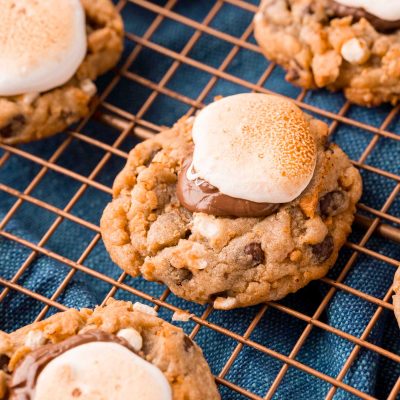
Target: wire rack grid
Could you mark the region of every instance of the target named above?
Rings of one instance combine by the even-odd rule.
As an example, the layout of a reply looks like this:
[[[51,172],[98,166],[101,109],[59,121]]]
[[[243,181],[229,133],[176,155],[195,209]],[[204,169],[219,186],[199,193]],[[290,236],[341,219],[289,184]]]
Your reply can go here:
[[[225,352],[211,367],[224,399],[248,398],[257,399],[286,398],[278,392],[293,368],[325,384],[324,398],[330,399],[340,392],[346,398],[373,399],[372,395],[347,383],[346,376],[364,351],[370,351],[380,359],[400,365],[400,354],[396,351],[381,346],[370,338],[380,318],[392,318],[392,283],[387,281],[384,295],[377,295],[372,291],[364,291],[346,282],[346,278],[356,270],[360,259],[368,259],[393,273],[400,262],[396,251],[380,251],[379,242],[400,242],[400,218],[397,214],[400,177],[390,165],[381,166],[379,152],[399,144],[400,136],[396,130],[399,107],[383,107],[373,111],[379,118],[369,119],[370,112],[351,105],[340,95],[334,95],[331,106],[321,106],[318,95],[294,88],[284,82],[282,70],[264,59],[252,35],[252,18],[257,9],[256,1],[230,0],[195,2],[172,0],[157,1],[137,0],[119,0],[117,6],[126,20],[126,49],[121,65],[100,81],[101,89],[89,116],[69,131],[43,143],[13,147],[2,144],[0,156],[0,191],[8,210],[0,216],[0,243],[4,252],[0,266],[0,307],[7,308],[14,301],[18,302],[20,315],[14,316],[20,325],[42,319],[57,310],[67,310],[71,305],[67,293],[79,279],[87,279],[96,287],[99,304],[111,297],[139,299],[152,305],[167,317],[176,311],[187,310],[192,313],[191,319],[184,327],[191,337],[205,341],[213,335],[230,342],[229,352]],[[129,149],[140,140],[150,137],[172,123],[178,113],[192,115],[218,94],[225,95],[244,91],[275,93],[290,97],[304,110],[328,122],[332,133],[340,143],[344,130],[363,146],[357,154],[351,154],[354,163],[372,182],[379,178],[390,182],[389,190],[383,190],[378,184],[372,190],[380,200],[379,206],[360,202],[357,215],[357,233],[347,242],[335,274],[324,278],[315,284],[324,286],[325,290],[314,306],[307,310],[296,307],[295,302],[271,302],[251,309],[247,313],[232,311],[225,324],[213,316],[220,314],[209,305],[203,307],[180,301],[162,286],[129,277],[112,264],[102,247],[97,218],[110,198],[112,179],[126,160]],[[307,341],[323,333],[340,338],[351,346],[336,375],[331,375],[302,361],[300,354]],[[349,332],[332,324],[324,317],[328,306],[339,292],[358,298],[373,308],[369,320],[358,333]],[[247,350],[278,362],[275,377],[263,386],[246,385],[231,373],[239,356]],[[290,319],[299,332],[287,352],[277,350],[273,343],[263,343],[255,333],[260,329],[269,330],[263,319],[270,311]],[[52,287],[41,287],[27,277],[29,270],[41,267],[41,260],[51,260],[61,271]],[[73,253],[55,244],[54,237],[67,234],[75,244]],[[400,391],[400,379],[395,376],[391,387],[386,389],[385,398],[396,399]],[[56,203],[48,197],[48,185],[65,194],[67,201]],[[22,179],[7,180],[7,173],[17,165]],[[16,227],[16,220],[28,218],[25,228],[37,238]],[[166,31],[180,38],[180,45],[173,45],[174,40],[164,41]],[[229,324],[230,318],[241,318],[241,329],[232,329]],[[86,218],[87,205],[99,209],[94,217]],[[225,31],[218,28],[217,20],[230,18]],[[244,65],[259,73],[258,80],[248,76]],[[140,22],[130,23],[129,16],[133,13],[140,14]],[[24,313],[34,303],[35,315]],[[67,160],[82,158],[82,166]],[[5,321],[0,321],[0,329],[10,329]],[[1,268],[10,261],[14,264],[11,269]],[[207,52],[216,52],[211,62]],[[225,83],[223,93],[219,85]],[[121,104],[121,96],[128,101]],[[182,70],[187,82],[182,81]]]

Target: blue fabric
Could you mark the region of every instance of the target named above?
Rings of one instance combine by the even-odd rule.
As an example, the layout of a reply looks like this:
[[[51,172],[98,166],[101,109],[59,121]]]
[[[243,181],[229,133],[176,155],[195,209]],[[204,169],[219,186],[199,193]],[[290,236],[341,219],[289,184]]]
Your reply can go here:
[[[386,398],[400,373],[400,365],[369,350],[362,349],[344,379],[345,383],[380,399]],[[297,360],[332,377],[337,377],[355,344],[314,326],[297,356]],[[244,345],[225,378],[260,396],[264,396],[282,366],[280,361]],[[378,306],[343,291],[337,291],[319,319],[323,322],[359,338]],[[250,338],[254,341],[288,356],[306,326],[305,322],[269,307]],[[345,284],[382,299],[391,285],[395,267],[362,254],[344,279]],[[18,284],[49,298],[71,270],[70,266],[39,254],[18,280]],[[49,227],[55,222],[57,215],[24,201],[5,227],[6,231],[38,244]],[[92,307],[101,301],[111,288],[109,284],[77,271],[56,301],[70,307]],[[44,246],[51,251],[77,261],[96,233],[64,219]],[[287,371],[273,399],[323,399],[330,388],[328,383],[292,367]],[[10,291],[0,305],[0,329],[9,331],[32,322],[44,305],[16,291]],[[32,192],[32,196],[63,209],[82,185],[78,181],[54,171],[48,171]],[[99,148],[74,139],[67,149],[57,160],[57,164],[85,176],[89,175],[106,152]],[[237,344],[235,340],[202,326],[195,339],[201,345],[214,373],[219,373]],[[22,192],[40,170],[40,166],[16,155],[12,155],[0,169],[0,182]],[[195,100],[212,76],[208,73],[181,63],[166,87]],[[123,77],[106,100],[136,114],[152,91]],[[231,44],[203,33],[188,56],[203,63],[218,68],[232,48]],[[188,105],[160,93],[142,118],[159,125],[170,125],[189,109]],[[144,47],[129,70],[157,83],[172,65],[172,60]],[[259,54],[241,48],[226,72],[256,83],[269,63]],[[238,37],[244,32],[252,18],[252,13],[225,3],[210,25],[214,28]],[[152,41],[175,51],[181,51],[195,30],[166,18],[153,34]],[[314,282],[294,295],[288,296],[282,303],[309,316],[313,315],[330,286],[321,282]],[[391,312],[384,310],[367,340],[399,355],[399,331]],[[10,280],[30,254],[30,249],[0,236],[0,276]],[[365,187],[362,202],[377,209],[381,208],[397,182],[393,180],[362,170]],[[380,138],[366,163],[399,175],[400,141]],[[90,186],[72,208],[71,213],[96,224],[110,196]],[[333,138],[356,161],[374,136],[370,132],[340,124]],[[228,312],[214,311],[208,320],[243,335],[260,307],[252,307]],[[141,36],[155,19],[155,14],[129,2],[123,11],[127,31]],[[110,260],[100,240],[84,261],[85,266],[117,279],[121,272]],[[304,102],[337,113],[345,101],[341,94],[330,94],[323,90],[307,94]],[[173,10],[197,21],[202,21],[215,3],[210,0],[196,1],[179,1]],[[352,106],[348,113],[349,117],[378,127],[392,107],[385,106],[371,110]],[[21,146],[25,150],[47,161],[65,138],[65,133],[47,140]],[[114,142],[119,133],[101,122],[92,121],[82,130],[89,136],[109,144]],[[276,67],[264,87],[294,98],[300,91],[283,80],[284,72]],[[124,159],[112,155],[94,180],[109,186],[124,163]],[[395,259],[400,260],[399,245],[375,236],[366,243],[368,248]],[[246,91],[248,89],[219,78],[206,98],[207,103],[216,95],[226,95]],[[154,296],[160,296],[165,287],[140,279],[127,278],[125,283]],[[166,301],[201,316],[205,307],[187,302],[170,295]],[[335,280],[353,253],[348,248],[344,248],[336,265],[328,275]],[[16,201],[16,197],[0,192],[0,219],[6,214]],[[241,395],[221,385],[220,389],[224,399],[243,399]],[[133,147],[137,140],[130,135],[119,147],[126,151]],[[350,240],[357,243],[366,231],[355,226]],[[119,289],[116,298],[136,301],[140,299]],[[339,388],[334,399],[352,399],[356,397]],[[389,211],[393,215],[400,216],[400,198],[396,199]],[[105,86],[113,77],[112,72],[99,80],[101,88]],[[136,44],[126,40],[125,59]],[[388,129],[400,133],[400,125],[397,118]],[[171,312],[161,308],[160,315],[170,321]],[[189,333],[194,323],[179,324]]]

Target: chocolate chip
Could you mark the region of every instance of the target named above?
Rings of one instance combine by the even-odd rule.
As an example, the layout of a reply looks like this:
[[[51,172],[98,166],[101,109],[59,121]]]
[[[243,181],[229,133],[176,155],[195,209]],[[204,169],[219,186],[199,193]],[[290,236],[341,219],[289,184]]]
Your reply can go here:
[[[209,297],[211,303],[219,297],[229,297],[228,291],[226,290],[218,292],[211,294]]]
[[[22,128],[26,121],[25,117],[22,115],[17,115],[11,119],[8,124],[0,128],[0,137],[1,137],[5,139],[15,136],[21,128]]]
[[[93,31],[98,30],[104,28],[104,24],[102,20],[100,18],[96,18],[88,13],[87,12],[86,19],[86,23],[92,30]]]
[[[185,268],[178,269],[172,268],[174,269],[170,271],[170,277],[175,281],[176,285],[180,286],[185,282],[189,280],[193,277],[193,273],[189,270]]]
[[[301,78],[301,72],[303,68],[302,67],[299,62],[295,59],[294,58],[287,73],[285,77],[286,80],[290,82],[295,82],[299,79]]]
[[[324,240],[320,243],[312,246],[312,251],[314,258],[317,263],[322,263],[326,261],[331,255],[333,251],[334,246],[333,239],[331,235],[327,235]]]
[[[290,68],[287,73],[285,78],[286,78],[287,81],[292,82],[296,81],[300,78],[300,74],[298,70],[295,68]]]
[[[326,137],[324,141],[324,143],[323,147],[325,152],[330,152],[328,153],[333,154],[333,151],[331,147],[331,140],[330,142],[329,137]]]
[[[13,136],[13,133],[12,124],[10,124],[0,129],[0,137],[7,138],[9,138]]]
[[[186,335],[184,337],[184,348],[187,353],[194,345],[193,341]]]
[[[261,244],[257,242],[253,242],[245,246],[244,251],[245,255],[250,255],[252,259],[252,266],[255,266],[261,264],[265,261],[265,256],[264,252],[261,247]]]
[[[337,190],[328,193],[321,198],[319,202],[320,215],[326,218],[327,217],[336,215],[337,211],[342,207],[345,201],[345,194],[341,191]]]
[[[72,118],[74,118],[76,114],[68,110],[69,111],[65,110],[62,110],[60,116],[63,120],[68,121]]]
[[[8,366],[10,359],[7,355],[3,354],[1,354],[0,357],[0,370],[8,371]]]
[[[309,15],[313,13],[313,9],[312,5],[307,5],[302,8],[301,13],[302,17],[307,16],[305,15]]]
[[[80,397],[82,393],[80,389],[79,388],[75,388],[72,392],[72,397],[76,398]]]

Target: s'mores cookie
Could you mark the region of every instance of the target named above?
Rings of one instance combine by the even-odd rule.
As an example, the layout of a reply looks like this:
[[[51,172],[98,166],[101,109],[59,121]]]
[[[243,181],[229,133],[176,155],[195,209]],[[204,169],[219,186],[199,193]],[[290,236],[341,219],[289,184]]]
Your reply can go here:
[[[0,142],[11,144],[35,140],[49,136],[61,131],[87,114],[89,110],[89,103],[96,93],[96,87],[93,81],[114,66],[119,60],[123,46],[123,25],[122,20],[111,0],[3,0],[1,4],[0,23]]]
[[[280,97],[254,93],[234,95],[217,101],[206,107],[194,118],[181,120],[173,127],[138,145],[131,151],[126,166],[114,181],[112,202],[105,209],[101,222],[103,241],[113,260],[129,274],[164,283],[178,296],[200,303],[212,302],[216,308],[227,309],[251,305],[270,300],[277,300],[303,287],[310,281],[324,276],[337,259],[338,253],[351,230],[356,204],[362,193],[361,177],[344,152],[336,145],[328,142],[328,128],[326,124],[302,112],[293,102]]]
[[[346,97],[351,101],[360,105],[375,106],[385,102],[398,103],[400,96],[400,2],[396,0],[379,1],[375,0],[263,0],[254,21],[256,39],[267,58],[283,66],[287,71],[286,79],[293,84],[309,89],[326,87],[331,90],[343,90]]]
[[[106,305],[94,309],[70,310],[53,316],[43,321],[31,324],[9,334],[0,331],[0,399],[9,400],[74,400],[78,399],[139,400],[216,400],[220,399],[213,377],[200,349],[182,330],[158,318],[153,308],[142,304],[111,300]]]

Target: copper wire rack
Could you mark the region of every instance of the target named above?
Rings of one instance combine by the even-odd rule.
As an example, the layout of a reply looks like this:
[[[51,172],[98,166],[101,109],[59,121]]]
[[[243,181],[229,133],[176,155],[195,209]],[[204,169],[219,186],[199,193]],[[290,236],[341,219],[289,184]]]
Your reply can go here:
[[[123,60],[100,91],[89,116],[61,137],[47,159],[42,157],[26,146],[14,147],[1,144],[0,170],[14,157],[22,158],[37,166],[27,187],[18,189],[0,182],[0,191],[13,199],[13,204],[0,223],[0,239],[18,243],[26,252],[23,260],[12,277],[5,279],[0,272],[0,303],[14,291],[36,300],[42,305],[35,321],[43,319],[51,309],[64,310],[68,308],[62,301],[62,296],[75,274],[82,273],[90,276],[96,282],[106,283],[109,287],[103,303],[110,297],[125,292],[152,303],[157,310],[182,311],[170,300],[172,295],[164,286],[160,296],[154,296],[153,292],[140,290],[127,283],[127,275],[118,271],[118,277],[108,275],[85,263],[101,240],[98,224],[87,220],[75,211],[88,189],[104,194],[104,206],[110,199],[112,178],[106,183],[96,178],[108,168],[108,163],[115,159],[123,166],[130,149],[124,144],[130,136],[142,141],[164,129],[163,123],[148,118],[149,112],[160,96],[173,107],[178,103],[185,106],[187,115],[192,115],[203,106],[220,80],[231,82],[240,91],[275,92],[268,84],[271,75],[278,74],[283,81],[283,74],[278,67],[271,63],[264,70],[257,83],[236,75],[230,69],[241,51],[262,55],[259,48],[253,39],[251,18],[257,10],[257,3],[243,0],[216,0],[201,21],[179,11],[182,0],[167,0],[163,3],[144,0],[120,0],[116,5],[122,13],[129,7],[146,12],[152,20],[140,34],[134,33],[127,22],[125,40],[128,45]],[[328,289],[321,302],[310,315],[279,302],[270,302],[259,307],[244,331],[239,333],[213,322],[212,314],[216,312],[210,304],[191,315],[190,336],[195,338],[199,331],[216,332],[234,341],[231,353],[215,376],[217,384],[250,399],[272,399],[290,368],[298,369],[330,385],[325,398],[331,400],[339,389],[363,399],[374,398],[345,383],[345,376],[361,352],[366,349],[400,364],[400,356],[369,341],[368,337],[384,310],[393,311],[391,286],[383,298],[374,297],[344,283],[345,277],[356,264],[361,255],[383,263],[394,272],[400,261],[380,253],[379,249],[368,247],[367,242],[375,236],[400,243],[399,217],[388,213],[400,190],[400,176],[367,163],[367,159],[375,150],[380,140],[399,141],[400,136],[390,128],[398,116],[399,107],[387,107],[380,127],[351,117],[351,104],[343,100],[338,110],[328,110],[305,101],[307,91],[299,89],[292,98],[304,110],[330,122],[331,134],[342,126],[355,128],[367,140],[362,155],[352,161],[360,170],[387,178],[395,184],[379,210],[360,202],[355,223],[362,228],[362,235],[353,241],[348,241],[344,247],[350,254],[336,280],[326,277],[320,280]],[[314,330],[321,330],[351,342],[354,346],[337,376],[330,376],[298,360],[297,356],[308,337]],[[245,346],[280,361],[281,366],[274,380],[262,396],[228,379],[228,372]],[[332,298],[341,290],[376,306],[376,310],[362,333],[355,336],[328,324],[320,318]],[[273,348],[253,340],[251,335],[268,309],[287,314],[305,325],[289,354],[282,354]],[[68,267],[68,272],[51,296],[45,296],[30,286],[21,283],[21,277],[38,257],[48,257]],[[15,233],[8,224],[21,207],[27,203],[51,213],[55,218],[50,227],[41,234],[41,238],[36,244]],[[76,259],[48,248],[47,244],[64,220],[93,232],[93,238]],[[78,184],[78,189],[63,208],[59,208],[39,196],[35,196],[35,188],[50,175],[52,180],[64,175]],[[61,157],[68,157],[71,144],[77,141],[101,150],[104,154],[88,174],[82,174],[58,162]],[[205,73],[208,77],[197,97],[193,98],[177,91],[169,84],[182,65]],[[231,49],[219,65],[211,65],[190,56],[191,51],[203,36],[229,44]],[[170,60],[170,65],[158,80],[152,80],[131,68],[143,51],[152,52]],[[179,50],[168,48],[153,39],[155,32],[164,22],[192,29],[185,45]],[[225,12],[226,7],[234,8],[236,13],[245,15],[250,22],[240,37],[213,27],[212,21]],[[148,96],[142,99],[134,112],[120,107],[109,94],[123,81],[127,90],[132,90],[139,85],[147,89]],[[101,126],[110,127],[115,134],[111,142],[103,140],[103,136],[87,135],[85,128],[94,120]],[[400,377],[389,391],[388,399],[396,399],[400,391]],[[108,258],[103,258],[104,263],[112,263]]]

